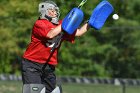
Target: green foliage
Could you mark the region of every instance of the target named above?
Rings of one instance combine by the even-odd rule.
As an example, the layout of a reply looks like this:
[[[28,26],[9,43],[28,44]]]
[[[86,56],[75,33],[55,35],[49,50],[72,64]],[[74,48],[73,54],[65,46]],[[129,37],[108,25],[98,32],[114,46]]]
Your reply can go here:
[[[100,31],[97,31],[92,28],[83,36],[76,39],[74,44],[69,43],[67,42],[63,42],[60,51],[58,68],[56,69],[56,73],[59,75],[87,76],[100,77],[112,77],[135,78],[140,78],[139,70],[140,62],[139,64],[140,56],[140,30],[139,26],[140,24],[140,11],[139,13],[140,7],[140,0],[127,0],[127,2],[124,0],[109,0],[114,7],[115,11],[113,12],[118,14],[120,18],[119,20],[113,20],[110,16],[104,26]],[[0,36],[0,64],[1,70],[0,68],[0,73],[14,73],[19,74],[20,64],[19,66],[22,56],[22,55],[30,41],[30,36],[32,27],[36,19],[38,19],[38,5],[41,0],[1,0],[0,3]],[[60,19],[63,19],[68,12],[73,8],[78,6],[82,0],[55,0],[60,8],[61,14]],[[85,20],[89,19],[91,13],[96,6],[101,0],[88,0],[86,4],[84,5],[82,9],[85,15]]]

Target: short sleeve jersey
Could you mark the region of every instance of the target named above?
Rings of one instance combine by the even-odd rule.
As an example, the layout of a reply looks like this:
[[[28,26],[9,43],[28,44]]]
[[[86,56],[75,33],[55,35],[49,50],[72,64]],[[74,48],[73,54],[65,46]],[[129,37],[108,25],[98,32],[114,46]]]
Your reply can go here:
[[[30,60],[34,62],[42,63],[42,64],[47,62],[52,65],[56,65],[58,64],[58,60],[57,58],[58,54],[58,50],[61,44],[61,42],[59,42],[57,46],[52,55],[50,51],[54,44],[54,42],[58,37],[60,35],[58,35],[52,39],[48,38],[47,36],[48,32],[55,28],[57,26],[63,22],[61,21],[60,20],[58,25],[56,25],[52,24],[52,23],[45,19],[40,19],[42,20],[37,20],[34,25],[32,29],[31,41],[23,55],[23,58]],[[63,39],[64,40],[72,42],[74,42],[75,35],[73,33],[72,35],[64,34]]]

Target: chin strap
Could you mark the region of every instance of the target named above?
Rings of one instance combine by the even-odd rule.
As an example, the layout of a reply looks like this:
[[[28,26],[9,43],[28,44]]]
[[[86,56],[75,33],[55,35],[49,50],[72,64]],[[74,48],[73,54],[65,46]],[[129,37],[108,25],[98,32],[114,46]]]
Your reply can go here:
[[[59,24],[58,19],[59,18],[54,17],[56,18],[52,18],[51,22],[55,24]]]
[[[46,15],[45,16],[46,20],[47,19],[54,24],[59,24],[58,19],[57,17],[53,18]]]

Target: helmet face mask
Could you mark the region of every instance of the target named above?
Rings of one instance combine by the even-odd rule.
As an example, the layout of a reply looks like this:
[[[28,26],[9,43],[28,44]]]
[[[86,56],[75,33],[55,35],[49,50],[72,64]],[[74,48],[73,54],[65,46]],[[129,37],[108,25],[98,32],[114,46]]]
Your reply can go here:
[[[39,6],[40,19],[52,19],[50,21],[55,24],[58,24],[58,20],[60,15],[58,6],[52,1],[44,1],[46,2],[41,2],[39,5]],[[56,17],[54,17],[50,16],[48,10],[52,10],[56,11]]]
[[[49,8],[48,10],[47,8],[48,16],[49,16],[53,18],[54,17],[59,17],[59,14],[57,9],[55,8]],[[53,12],[53,15],[48,15],[51,13],[52,14]]]

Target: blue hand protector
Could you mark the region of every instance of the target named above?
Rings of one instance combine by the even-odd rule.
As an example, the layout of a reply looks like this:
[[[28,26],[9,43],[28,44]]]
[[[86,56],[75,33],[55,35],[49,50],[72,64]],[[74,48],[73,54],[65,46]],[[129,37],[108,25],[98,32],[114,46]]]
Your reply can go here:
[[[101,29],[109,16],[114,10],[114,9],[111,4],[107,1],[102,1],[102,3],[101,1],[93,11],[88,23],[89,23],[89,25],[97,30]]]
[[[84,14],[82,10],[78,8],[73,8],[67,15],[62,22],[62,29],[69,34],[73,34],[74,32],[79,26],[83,20]]]

